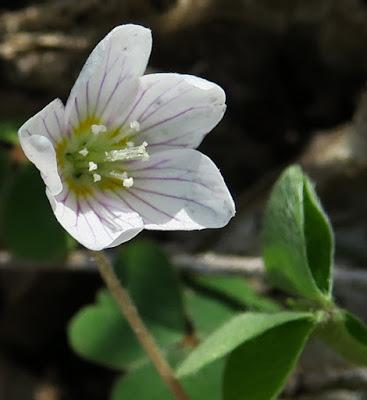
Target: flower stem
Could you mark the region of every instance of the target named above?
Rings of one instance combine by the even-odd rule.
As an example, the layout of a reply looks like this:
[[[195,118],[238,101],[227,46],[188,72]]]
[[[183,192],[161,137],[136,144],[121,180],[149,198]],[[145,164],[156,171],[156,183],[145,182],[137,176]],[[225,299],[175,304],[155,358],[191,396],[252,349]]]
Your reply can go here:
[[[138,311],[127,291],[122,285],[115,273],[110,261],[103,252],[90,251],[99,269],[101,275],[112,296],[115,300],[121,312],[125,317],[140,343],[163,380],[170,390],[176,400],[190,400],[185,392],[181,384],[175,376],[173,371],[159,349],[154,339],[150,333],[139,315]]]

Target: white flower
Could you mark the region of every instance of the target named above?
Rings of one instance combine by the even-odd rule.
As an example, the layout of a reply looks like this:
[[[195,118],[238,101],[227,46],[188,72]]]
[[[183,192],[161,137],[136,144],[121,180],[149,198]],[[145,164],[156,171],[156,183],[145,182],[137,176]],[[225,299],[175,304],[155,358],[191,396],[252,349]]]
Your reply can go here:
[[[46,192],[57,219],[72,236],[87,248],[97,250],[118,245],[134,237],[143,229],[166,230],[188,230],[223,227],[235,213],[234,203],[219,171],[209,158],[195,150],[205,136],[221,119],[225,110],[225,95],[223,90],[213,83],[193,76],[170,73],[143,75],[151,50],[151,30],[135,25],[124,25],[115,28],[98,44],[89,57],[74,86],[65,107],[59,99],[54,100],[19,129],[20,143],[26,155],[40,171],[46,186]]]

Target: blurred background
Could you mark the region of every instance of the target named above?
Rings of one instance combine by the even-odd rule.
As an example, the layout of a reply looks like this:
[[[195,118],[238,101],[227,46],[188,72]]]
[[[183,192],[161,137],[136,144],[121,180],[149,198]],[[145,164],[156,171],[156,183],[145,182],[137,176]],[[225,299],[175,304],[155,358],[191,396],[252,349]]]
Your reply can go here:
[[[154,238],[182,266],[202,253],[211,252],[216,267],[224,272],[233,266],[224,255],[235,255],[241,269],[250,259],[256,264],[261,251],[261,216],[270,188],[283,168],[291,163],[300,162],[316,183],[316,187],[336,232],[337,279],[335,293],[340,303],[367,320],[367,110],[367,0],[39,0],[1,0],[0,7],[0,399],[15,400],[107,399],[114,372],[83,360],[69,348],[65,331],[69,320],[81,306],[92,301],[101,282],[89,259],[55,222],[37,171],[27,163],[17,143],[16,130],[22,123],[56,97],[65,100],[89,52],[106,33],[118,24],[132,22],[151,27],[153,34],[153,49],[148,72],[179,72],[198,75],[218,83],[226,91],[228,108],[223,120],[205,140],[200,149],[214,160],[222,172],[236,202],[238,216],[223,230],[191,233],[143,233],[145,237]],[[303,361],[303,380],[293,382],[289,393],[297,399],[355,400],[367,398],[367,370],[351,368],[318,349],[310,351]],[[326,363],[323,372],[319,372],[320,363]],[[211,267],[210,261],[204,261],[204,267]]]

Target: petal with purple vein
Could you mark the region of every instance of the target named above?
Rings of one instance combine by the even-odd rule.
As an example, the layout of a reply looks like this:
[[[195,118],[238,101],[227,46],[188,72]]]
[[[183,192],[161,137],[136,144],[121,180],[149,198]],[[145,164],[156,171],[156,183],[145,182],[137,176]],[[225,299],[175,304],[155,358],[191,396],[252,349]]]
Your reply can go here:
[[[83,245],[89,249],[98,251],[107,248],[116,246],[131,239],[139,233],[143,228],[143,222],[139,215],[121,203],[118,206],[107,198],[100,197],[78,198],[71,192],[65,190],[57,196],[52,196],[47,190],[46,192],[54,212],[57,219],[67,232]]]
[[[66,105],[66,118],[69,128],[78,126],[80,122],[90,116],[101,118],[106,125],[111,120],[126,113],[136,95],[138,88],[138,78],[144,73],[150,53],[152,43],[150,30],[140,26],[130,24],[116,27],[97,45],[87,60],[71,92]]]
[[[128,121],[139,121],[141,132],[136,135],[136,142],[148,141],[152,152],[164,149],[180,148],[184,147],[195,148],[199,145],[205,135],[215,127],[223,116],[225,109],[225,93],[219,86],[211,82],[193,76],[170,73],[144,75],[140,80],[139,94],[128,115]]]
[[[128,189],[121,190],[120,195],[133,205],[135,209],[143,218],[146,229],[167,230],[187,230],[223,227],[234,216],[235,212],[234,204],[231,196],[218,169],[210,159],[196,150],[186,149],[176,149],[152,154],[150,160],[145,162],[135,162],[130,164],[129,173],[134,179],[134,186]]]

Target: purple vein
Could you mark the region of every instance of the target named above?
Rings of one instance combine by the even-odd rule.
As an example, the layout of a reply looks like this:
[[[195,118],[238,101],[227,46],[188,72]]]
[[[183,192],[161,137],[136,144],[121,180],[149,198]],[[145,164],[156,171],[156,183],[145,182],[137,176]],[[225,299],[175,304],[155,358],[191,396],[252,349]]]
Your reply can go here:
[[[56,143],[56,140],[51,133],[46,123],[45,117],[42,117],[42,121],[45,129],[48,135],[52,142]]]
[[[172,116],[168,117],[149,126],[140,131],[139,134],[146,132],[151,129],[161,125],[174,119],[184,115],[192,111],[193,110],[197,109],[197,107],[191,107],[189,108],[184,110]]]
[[[208,206],[197,201],[193,199],[183,197],[170,194],[163,193],[156,191],[142,188],[134,186],[134,190],[137,190],[143,192],[160,196],[165,197],[191,202],[200,206],[204,208],[208,209],[213,212],[213,210]]]
[[[196,131],[189,131],[184,134],[165,140],[167,141],[153,143],[149,143],[150,146],[169,145],[180,147],[186,147],[189,145],[187,144],[177,144],[171,143],[186,137],[196,133]]]
[[[89,84],[90,80],[88,78],[88,81],[86,83],[85,93],[86,103],[86,115],[89,116],[89,101],[90,103],[89,94]]]
[[[54,113],[53,111],[55,118],[59,131],[59,135],[62,136],[63,132],[62,127],[61,129],[61,124],[58,116],[55,110],[54,109]]]
[[[101,224],[101,225],[109,238],[113,240],[114,239],[110,232],[107,229],[105,225],[105,224],[111,228],[112,229],[116,229],[116,225],[115,225],[104,216],[95,210],[88,200],[85,200],[87,204],[96,216]]]
[[[170,181],[185,182],[198,185],[206,188],[210,190],[211,190],[211,188],[203,183],[202,182],[198,182],[191,179],[189,179],[178,177],[155,177],[157,176],[150,177],[152,176],[146,177],[135,177],[134,175],[134,180],[153,180]]]
[[[174,101],[178,99],[182,96],[186,94],[192,90],[192,88],[191,87],[186,90],[179,93],[172,97],[168,100],[166,102],[162,103],[157,107],[154,109],[147,115],[142,119],[138,120],[142,123],[144,122],[160,110],[161,110],[167,106]]]
[[[81,120],[81,116],[79,106],[78,97],[75,97],[74,99],[76,114],[77,114],[78,124],[80,124]]]
[[[142,168],[134,169],[130,170],[133,172],[141,171],[155,169],[167,169],[165,168],[155,168],[158,166],[166,163],[167,162],[172,161],[169,159],[165,159],[167,160],[161,160],[155,164],[150,165]],[[133,160],[131,163],[135,162],[136,163],[139,165],[141,165],[141,161],[139,161]]]
[[[132,211],[136,213],[142,217],[146,220],[152,222],[153,222],[150,218],[146,217],[146,215],[142,213],[135,208],[122,196],[117,192],[114,192],[117,197],[121,200],[122,200],[125,205]]]
[[[143,111],[139,116],[137,119],[140,121],[144,121],[145,120],[141,118],[143,118],[145,113],[163,96],[173,89],[180,85],[184,80],[185,79],[181,79],[172,86],[171,86],[165,90],[152,100]]]
[[[153,209],[159,213],[168,217],[172,219],[177,220],[177,218],[176,217],[169,214],[157,207],[147,201],[141,197],[137,195],[137,194],[130,190],[126,189],[128,193],[132,196],[136,198],[140,201]],[[138,189],[134,187],[134,191],[136,189]]]
[[[143,90],[142,90],[140,94],[137,98],[131,109],[128,113],[123,122],[119,125],[118,129],[122,129],[120,128],[126,123],[141,101],[144,97],[147,92],[154,86],[160,82],[159,80],[154,82]]]
[[[125,74],[123,77],[119,77],[119,79],[116,83],[112,91],[107,100],[100,113],[101,117],[103,115],[105,111],[111,100],[115,94],[120,85],[125,81],[128,75],[129,74]]]

